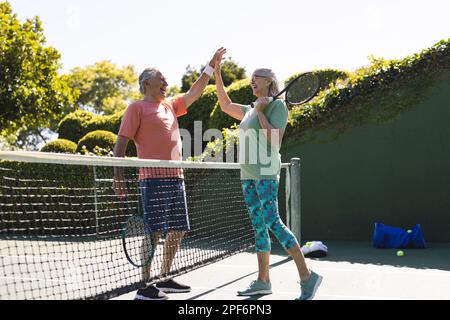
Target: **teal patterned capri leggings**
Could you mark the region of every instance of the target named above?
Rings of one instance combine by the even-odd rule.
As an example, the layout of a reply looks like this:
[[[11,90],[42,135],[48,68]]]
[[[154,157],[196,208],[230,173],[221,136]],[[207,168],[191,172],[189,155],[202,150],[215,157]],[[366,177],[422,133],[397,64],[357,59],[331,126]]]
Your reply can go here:
[[[242,185],[245,202],[247,205],[255,234],[256,252],[271,252],[271,247],[268,229],[272,232],[284,248],[286,250],[290,249],[299,243],[290,230],[284,225],[280,218],[278,208],[278,194],[279,182],[275,180],[242,180]]]

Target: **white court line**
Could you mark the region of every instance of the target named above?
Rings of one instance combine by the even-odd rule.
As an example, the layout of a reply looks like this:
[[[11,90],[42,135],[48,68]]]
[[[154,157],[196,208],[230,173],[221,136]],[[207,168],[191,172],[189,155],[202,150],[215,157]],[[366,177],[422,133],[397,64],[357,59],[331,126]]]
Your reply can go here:
[[[66,258],[54,256],[38,255],[20,255],[22,256],[16,255],[0,255],[1,259],[2,258],[21,259],[22,258],[26,260],[28,259],[40,261],[46,261],[50,260],[59,261],[72,261],[70,262],[79,261],[85,261],[99,263],[103,263],[107,261],[108,260],[100,260],[89,258]]]
[[[335,271],[344,272],[364,272],[368,273],[379,272],[397,274],[404,274],[417,275],[418,273],[422,273],[425,275],[441,276],[445,275],[450,277],[450,271],[441,270],[435,269],[419,269],[403,267],[396,267],[389,265],[369,265],[374,269],[368,269],[366,265],[361,265],[361,268],[356,267],[354,268],[344,268],[336,267],[338,268],[324,267],[316,267],[315,270],[330,271],[337,272]],[[254,269],[255,267],[251,265],[237,265],[213,264],[208,267],[224,268],[237,269]],[[269,268],[280,270],[291,270],[292,268],[284,266],[285,267],[276,266],[272,266]],[[387,270],[383,268],[394,268],[399,270]]]
[[[107,285],[110,283],[108,282],[104,282],[84,281],[71,281],[59,279],[44,279],[36,278],[16,277],[10,277],[4,276],[6,277],[0,277],[0,279],[14,280],[29,281],[51,282],[59,283],[74,284],[74,283],[81,284],[88,284],[103,285]]]
[[[229,292],[234,292],[236,293],[242,287],[230,288],[228,289],[224,288],[220,288],[202,287],[192,287],[192,289],[201,290],[209,290]],[[273,291],[273,294],[277,294],[290,295],[294,294],[294,295],[299,293],[299,291],[291,292],[293,291]]]
[[[336,299],[359,300],[396,300],[399,299],[395,297],[385,298],[387,297],[365,296],[340,295],[324,294],[316,294],[315,297],[318,298],[331,298]],[[192,288],[200,291],[207,290],[213,290],[216,292],[232,292],[236,293],[240,288],[232,289],[217,288],[205,287],[192,287]],[[277,294],[282,295],[297,296],[300,294],[300,290],[298,291],[277,291],[273,290],[272,296]]]

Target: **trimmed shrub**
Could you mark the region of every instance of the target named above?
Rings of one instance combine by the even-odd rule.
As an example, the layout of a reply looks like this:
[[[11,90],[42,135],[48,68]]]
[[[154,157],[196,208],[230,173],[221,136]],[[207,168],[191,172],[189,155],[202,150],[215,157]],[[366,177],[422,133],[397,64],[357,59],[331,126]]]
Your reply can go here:
[[[84,130],[86,134],[93,131],[100,130],[109,131],[118,134],[120,126],[125,110],[123,110],[112,115],[106,116],[96,116],[86,123]]]
[[[116,134],[118,133],[123,115],[125,111],[121,111],[109,116],[95,115],[86,111],[79,110],[66,116],[60,123],[58,128],[59,138],[67,139],[74,142],[78,142],[81,138],[90,132],[98,130],[110,131]]]
[[[69,140],[65,139],[58,139],[56,140],[48,143],[41,149],[41,152],[66,153],[69,154],[76,154],[77,144]]]
[[[82,138],[79,142],[76,151],[81,152],[84,145],[88,152],[94,152],[96,147],[104,149],[108,151],[108,152],[113,150],[117,139],[117,136],[113,133],[108,131],[98,130],[89,133]]]
[[[77,146],[76,152],[84,154],[88,153],[92,153],[98,155],[111,156],[115,145],[117,140],[117,135],[112,132],[103,130],[96,130],[85,135],[79,142]],[[137,152],[136,147],[132,139],[128,144],[126,152],[126,156],[131,157],[137,157]]]
[[[97,130],[103,130],[110,131],[116,134],[118,134],[123,116],[125,112],[125,110],[124,110],[109,116],[104,116],[109,120],[105,123],[105,127],[106,128],[102,129],[100,127],[95,129]]]
[[[85,134],[85,128],[88,122],[92,120],[96,116],[91,113],[87,111],[82,110],[78,110],[69,114],[64,118],[60,122],[58,127],[59,139],[65,139],[69,140],[73,142],[78,142]]]

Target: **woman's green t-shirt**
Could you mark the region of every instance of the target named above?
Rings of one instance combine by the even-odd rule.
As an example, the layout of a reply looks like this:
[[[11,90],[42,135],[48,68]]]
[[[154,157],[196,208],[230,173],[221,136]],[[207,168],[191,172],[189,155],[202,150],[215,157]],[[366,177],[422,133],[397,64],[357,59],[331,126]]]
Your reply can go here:
[[[281,165],[280,144],[276,143],[272,144],[267,140],[267,136],[261,128],[259,120],[255,109],[248,106],[243,106],[244,117],[241,122],[239,130],[239,161],[241,165],[241,179],[245,180],[249,179],[254,180],[266,179],[271,180],[279,180]],[[265,108],[264,113],[267,119],[272,126],[276,128],[284,131],[287,125],[288,117],[288,110],[282,100],[275,100]],[[276,138],[278,142],[278,137],[272,136]]]

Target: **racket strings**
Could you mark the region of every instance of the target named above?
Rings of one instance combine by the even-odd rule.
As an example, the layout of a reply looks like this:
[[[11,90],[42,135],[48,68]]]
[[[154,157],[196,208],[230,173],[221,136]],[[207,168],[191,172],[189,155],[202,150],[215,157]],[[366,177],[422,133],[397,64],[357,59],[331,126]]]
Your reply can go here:
[[[288,103],[293,104],[299,104],[304,103],[308,101],[313,98],[318,91],[320,87],[320,80],[318,76],[314,74],[308,74],[299,78],[292,83],[287,91],[286,95],[286,99]]]
[[[125,231],[125,248],[127,252],[128,257],[135,266],[142,266],[148,263],[151,257],[153,246],[151,239],[151,236],[145,225],[144,221],[140,218],[133,219],[133,218],[128,221]]]

